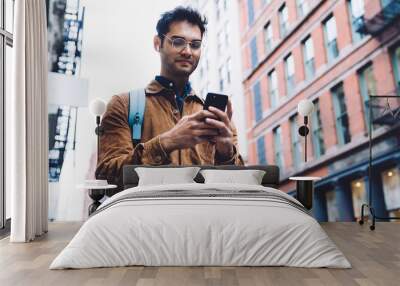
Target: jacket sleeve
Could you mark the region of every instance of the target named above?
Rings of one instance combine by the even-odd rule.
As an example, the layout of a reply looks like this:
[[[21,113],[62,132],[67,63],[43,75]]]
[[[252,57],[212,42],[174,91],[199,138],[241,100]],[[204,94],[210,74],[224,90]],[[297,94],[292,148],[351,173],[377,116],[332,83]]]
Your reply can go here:
[[[122,187],[122,168],[124,164],[147,165],[156,165],[169,164],[169,156],[163,150],[158,136],[153,138],[146,142],[133,145],[130,127],[128,121],[128,116],[129,96],[124,96],[126,97],[114,95],[110,101],[101,122],[103,133],[100,137],[99,160],[98,160],[95,174],[97,179],[105,179],[110,183],[116,184]]]
[[[236,165],[243,166],[244,164],[242,157],[239,152],[238,143],[237,130],[232,121],[231,125],[232,124],[234,151],[233,155],[230,159],[226,160],[219,157],[217,152],[215,152],[215,157],[214,159],[215,165]]]

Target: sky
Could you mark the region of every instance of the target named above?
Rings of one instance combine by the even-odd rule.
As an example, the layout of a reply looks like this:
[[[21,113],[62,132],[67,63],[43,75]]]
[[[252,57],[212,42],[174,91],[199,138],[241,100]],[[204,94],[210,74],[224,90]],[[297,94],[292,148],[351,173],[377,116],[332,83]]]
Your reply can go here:
[[[98,97],[108,100],[112,95],[145,86],[160,70],[160,61],[158,53],[153,50],[153,38],[156,32],[155,28],[160,14],[181,4],[182,0],[148,0],[144,1],[130,0],[82,0],[81,3],[85,8],[84,31],[83,37],[81,77],[89,79],[89,100]]]

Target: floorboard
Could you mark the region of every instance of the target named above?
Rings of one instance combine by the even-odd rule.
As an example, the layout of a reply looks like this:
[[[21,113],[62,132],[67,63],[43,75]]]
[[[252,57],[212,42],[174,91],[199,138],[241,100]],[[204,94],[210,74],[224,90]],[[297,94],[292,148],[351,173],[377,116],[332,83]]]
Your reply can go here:
[[[313,286],[322,285],[372,285],[383,286],[400,285],[400,223],[392,222],[379,222],[375,231],[370,231],[368,225],[360,226],[355,223],[323,223],[322,226],[331,238],[343,252],[352,264],[353,269],[315,269],[280,267],[132,267],[128,267],[74,270],[57,270],[50,271],[48,267],[57,254],[64,248],[81,226],[81,223],[60,223],[54,222],[49,224],[49,232],[31,243],[9,243],[9,238],[0,239],[0,285],[4,286],[33,285],[65,285],[69,286],[80,285],[125,285],[148,286],[178,286],[182,285],[205,286],[214,286],[218,285],[235,286],[297,285]]]

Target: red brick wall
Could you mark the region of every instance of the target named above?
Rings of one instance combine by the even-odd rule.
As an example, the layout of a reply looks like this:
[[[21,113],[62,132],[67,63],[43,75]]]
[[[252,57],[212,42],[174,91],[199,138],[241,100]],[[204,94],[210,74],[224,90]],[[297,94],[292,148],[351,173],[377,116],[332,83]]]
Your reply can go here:
[[[286,78],[284,62],[282,61],[275,66],[275,69],[277,73],[277,78],[279,94],[279,98],[281,98],[285,96],[286,94]]]
[[[296,85],[304,80],[305,80],[304,64],[303,55],[302,45],[300,44],[293,49],[292,54],[294,58],[295,66],[295,73]]]
[[[326,63],[326,55],[324,39],[323,29],[322,25],[320,25],[311,33],[313,40],[314,47],[315,65],[316,70]]]
[[[239,0],[239,13],[241,32],[242,35],[247,31],[248,27],[248,20],[247,16],[248,14],[247,5],[247,1],[245,0]]]
[[[242,48],[242,59],[243,71],[245,72],[249,70],[250,70],[250,62],[251,58],[250,54],[250,50],[248,45],[247,45]]]
[[[273,33],[273,41],[276,42],[280,39],[280,33],[279,20],[277,15],[274,15],[271,20],[271,22]]]
[[[268,131],[265,138],[265,147],[267,160],[268,164],[275,164],[275,160],[273,144],[273,136],[272,131]]]
[[[337,5],[335,10],[334,12],[334,16],[336,20],[337,32],[337,42],[339,51],[343,50],[343,48],[344,48],[352,43],[352,35],[350,21],[348,6],[348,4],[347,0],[342,1]]]
[[[396,88],[393,69],[389,52],[385,51],[373,59],[373,71],[376,82],[377,94],[391,94]]]
[[[321,119],[323,131],[323,136],[326,149],[327,150],[333,147],[337,144],[336,130],[335,125],[335,118],[331,93],[328,91],[319,97],[319,101],[321,110]]]
[[[296,20],[297,15],[296,10],[296,1],[286,1],[286,5],[288,10],[289,23],[289,27],[293,25],[293,24]]]
[[[360,92],[358,78],[357,74],[353,73],[347,77],[344,81],[344,90],[347,106],[347,110],[349,118],[350,130],[351,135],[352,133],[352,139],[358,136],[362,136],[366,130],[363,112],[364,112],[363,107],[363,101]]]
[[[253,92],[251,88],[250,87],[246,93],[245,92],[246,100],[246,113],[247,111],[246,117],[247,125],[246,123],[247,128],[252,128],[253,114],[255,114],[254,109],[254,105],[253,103],[254,99]]]
[[[372,17],[376,14],[381,10],[381,1],[379,0],[365,0],[365,18],[368,19]]]
[[[256,143],[254,140],[250,145],[249,143],[249,148],[248,159],[249,163],[256,163],[258,162],[257,159],[256,147]]]
[[[358,77],[356,71],[346,74],[354,66],[381,49],[379,41],[375,38],[365,41],[362,46],[351,52],[344,59],[340,58],[352,48],[352,38],[349,13],[347,0],[328,0],[321,3],[320,8],[308,18],[306,23],[295,31],[293,35],[286,39],[280,46],[252,76],[246,80],[245,87],[250,88],[256,80],[260,80],[263,106],[263,110],[268,110],[270,105],[268,95],[268,85],[266,73],[274,67],[277,72],[279,97],[286,96],[286,81],[283,57],[292,52],[295,63],[295,75],[297,87],[305,86],[304,90],[297,94],[269,116],[255,128],[250,130],[247,134],[249,141],[267,129],[269,130],[295,109],[299,100],[319,94],[324,142],[327,152],[335,151],[337,142],[334,113],[331,93],[325,88],[345,75],[343,81],[350,123],[350,130],[353,139],[364,135],[365,127],[362,104],[362,99],[359,93]],[[273,30],[274,42],[280,39],[278,15],[277,8],[284,2],[280,0],[273,0],[261,16],[261,0],[255,0],[255,17],[260,17],[252,27],[248,28],[247,15],[246,1],[238,0],[241,6],[242,42],[245,46],[243,65],[244,70],[250,70],[251,57],[248,45],[252,37],[257,33],[258,57],[260,61],[265,55],[263,27],[270,19]],[[337,24],[338,46],[340,53],[338,60],[333,62],[333,67],[327,64],[322,21],[328,9],[334,5],[335,7],[333,13]],[[373,59],[374,73],[376,80],[378,93],[388,93],[394,90],[395,86],[389,54],[383,48],[383,53]],[[314,51],[316,74],[319,78],[309,85],[305,82],[304,65],[302,47],[300,42],[309,32],[312,36]],[[285,165],[287,167],[292,166],[292,159],[290,145],[290,123],[285,121],[281,123]],[[270,130],[265,136],[267,160],[269,164],[274,164],[273,136]],[[252,95],[247,91],[246,98],[246,111],[252,115],[246,114],[248,128],[252,128],[252,124],[254,111]],[[296,18],[296,10],[295,1],[286,0],[289,13],[289,20],[292,25]],[[379,0],[366,0],[367,9],[375,9],[374,14],[380,10]],[[248,158],[250,163],[257,163],[256,148],[256,143],[252,143],[248,154],[255,153]],[[311,138],[309,138],[309,159],[312,159],[312,149]],[[313,24],[311,32],[305,30]],[[331,68],[327,73],[326,68]]]
[[[291,141],[290,122],[286,121],[281,124],[282,136],[282,148],[284,163],[285,169],[291,167],[293,163],[292,160],[291,145]]]
[[[265,111],[269,109],[270,104],[269,102],[269,98],[267,92],[267,78],[266,76],[262,76],[259,78],[260,84],[261,93],[262,101],[263,111]]]
[[[261,29],[260,31],[257,35],[257,51],[259,63],[265,56],[265,50],[264,37],[263,32]]]

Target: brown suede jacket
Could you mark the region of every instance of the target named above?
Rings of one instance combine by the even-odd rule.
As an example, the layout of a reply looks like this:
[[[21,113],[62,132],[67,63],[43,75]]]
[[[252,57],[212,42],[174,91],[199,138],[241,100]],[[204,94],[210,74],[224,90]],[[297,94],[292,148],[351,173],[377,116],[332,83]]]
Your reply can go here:
[[[182,116],[177,107],[174,90],[166,88],[154,79],[146,88],[146,102],[142,130],[142,136],[139,144],[133,144],[131,130],[128,122],[129,98],[129,93],[113,96],[109,103],[101,122],[104,132],[100,139],[99,159],[96,169],[96,179],[107,179],[109,183],[117,184],[120,188],[122,184],[122,168],[124,164],[148,165],[244,165],[243,161],[238,151],[236,129],[234,129],[234,140],[235,150],[234,155],[229,161],[221,161],[215,153],[215,144],[208,142],[198,144],[188,149],[174,150],[169,154],[165,153],[160,144],[159,135],[171,129],[183,116],[192,114],[203,109],[203,100],[192,91],[186,96],[183,105]]]

